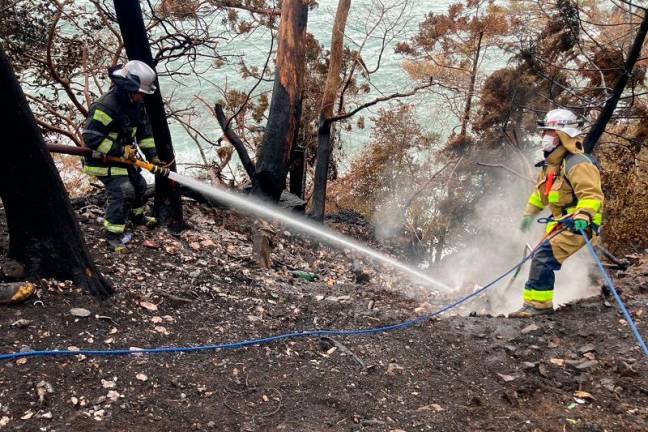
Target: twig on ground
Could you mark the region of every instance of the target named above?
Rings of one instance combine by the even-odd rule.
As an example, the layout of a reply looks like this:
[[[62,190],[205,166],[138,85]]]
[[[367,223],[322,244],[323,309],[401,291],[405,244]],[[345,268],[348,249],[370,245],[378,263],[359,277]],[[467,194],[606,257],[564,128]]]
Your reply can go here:
[[[184,297],[180,297],[161,290],[157,290],[156,292],[157,294],[170,300],[176,301],[180,302],[191,303],[194,301],[192,300]]]
[[[346,354],[352,356],[355,361],[359,364],[362,369],[366,369],[366,365],[365,362],[346,346],[340,342],[332,338],[328,337],[322,337],[321,339],[326,341],[330,343],[339,349]]]

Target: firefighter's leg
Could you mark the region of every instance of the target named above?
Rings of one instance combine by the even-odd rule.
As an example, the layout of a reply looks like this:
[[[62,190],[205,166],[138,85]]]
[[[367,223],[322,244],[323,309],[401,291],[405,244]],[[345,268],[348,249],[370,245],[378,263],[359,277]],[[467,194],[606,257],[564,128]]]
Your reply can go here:
[[[132,219],[135,225],[144,225],[151,228],[157,225],[157,219],[144,215],[146,199],[145,198],[145,194],[148,186],[146,181],[142,175],[137,171],[133,170],[129,176],[134,187],[135,193],[135,198],[132,210]]]
[[[106,236],[111,247],[117,252],[126,252],[125,246],[120,242],[126,226],[127,217],[135,198],[135,189],[127,176],[107,176],[105,177],[99,177],[106,187],[107,199],[106,210],[104,220],[104,227],[106,231]]]
[[[531,266],[528,279],[525,285],[524,292],[524,306],[519,310],[510,314],[508,317],[521,318],[553,312],[553,291],[555,280],[555,271],[561,269],[561,264],[554,255],[552,246],[549,241],[545,241],[537,251],[531,262]]]
[[[570,231],[566,230],[550,240],[553,253],[557,261],[563,264],[566,260],[566,259],[573,255],[585,245],[585,241],[581,234],[574,233]]]
[[[513,317],[526,317],[546,313],[553,311],[553,299],[555,279],[555,272],[560,269],[565,260],[577,252],[585,243],[581,235],[566,230],[542,244],[532,261],[529,277],[525,285],[524,296],[524,306],[520,310],[509,315]]]

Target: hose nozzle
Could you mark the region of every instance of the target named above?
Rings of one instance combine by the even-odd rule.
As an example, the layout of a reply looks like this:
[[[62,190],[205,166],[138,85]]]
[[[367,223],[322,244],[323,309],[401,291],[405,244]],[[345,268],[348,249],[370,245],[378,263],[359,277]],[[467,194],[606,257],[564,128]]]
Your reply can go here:
[[[159,166],[146,161],[136,160],[135,165],[148,171],[155,175],[159,175],[164,177],[168,177],[170,172],[169,168]]]
[[[149,171],[153,173],[153,174],[160,175],[164,177],[168,177],[170,172],[171,171],[167,168],[162,167],[154,165],[153,166],[151,170]]]

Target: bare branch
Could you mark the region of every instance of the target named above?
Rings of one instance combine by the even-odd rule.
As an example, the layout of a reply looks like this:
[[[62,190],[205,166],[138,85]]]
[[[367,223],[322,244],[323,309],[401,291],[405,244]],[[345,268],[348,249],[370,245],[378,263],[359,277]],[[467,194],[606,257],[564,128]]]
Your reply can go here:
[[[263,15],[272,16],[280,16],[282,12],[278,9],[259,8],[242,4],[241,2],[234,0],[210,0],[210,3],[217,7],[238,9],[245,10],[249,12]]]
[[[343,113],[336,116],[330,118],[328,121],[335,122],[347,119],[353,116],[359,112],[363,110],[379,103],[395,99],[413,96],[421,90],[429,88],[435,84],[435,83],[431,77],[430,81],[426,84],[415,87],[412,91],[404,93],[399,93],[399,92],[386,96],[377,98],[371,101],[364,104],[358,106],[354,109],[347,113]]]
[[[501,168],[514,175],[529,182],[534,183],[533,179],[523,174],[522,174],[507,166],[502,164],[493,164],[481,162],[475,162],[476,165],[480,166],[496,168]]]
[[[260,77],[255,84],[250,90],[247,94],[245,99],[236,112],[229,118],[225,124],[225,129],[229,128],[231,121],[238,116],[250,100],[251,96],[255,89],[259,86],[263,79],[268,68],[269,63],[272,55],[274,45],[275,37],[273,32],[271,30],[271,41],[270,46],[266,60]]]
[[[245,170],[252,182],[255,183],[256,173],[256,169],[254,164],[251,160],[244,143],[236,133],[227,125],[223,108],[220,104],[215,104],[214,110],[217,120],[229,142],[233,145],[237,152]]]
[[[70,81],[61,77],[58,72],[54,64],[52,57],[52,52],[54,39],[58,23],[63,13],[63,6],[65,5],[56,1],[57,11],[50,29],[48,33],[46,56],[46,63],[52,77],[56,81],[62,86],[65,92],[75,106],[83,116],[87,116],[88,112],[86,108],[80,103],[70,86]]]

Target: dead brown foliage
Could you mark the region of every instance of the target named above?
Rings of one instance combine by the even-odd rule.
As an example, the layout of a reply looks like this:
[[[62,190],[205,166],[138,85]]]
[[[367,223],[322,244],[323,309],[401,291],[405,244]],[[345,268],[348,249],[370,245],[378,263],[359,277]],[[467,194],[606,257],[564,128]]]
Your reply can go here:
[[[606,196],[604,215],[604,227],[603,236],[605,243],[613,252],[618,254],[642,251],[648,243],[648,226],[645,222],[648,218],[648,151],[645,147],[636,153],[629,145],[621,140],[601,143],[598,154],[602,164],[602,175],[604,191]]]
[[[162,0],[156,9],[158,14],[165,18],[185,19],[195,17],[201,3],[196,0]]]

